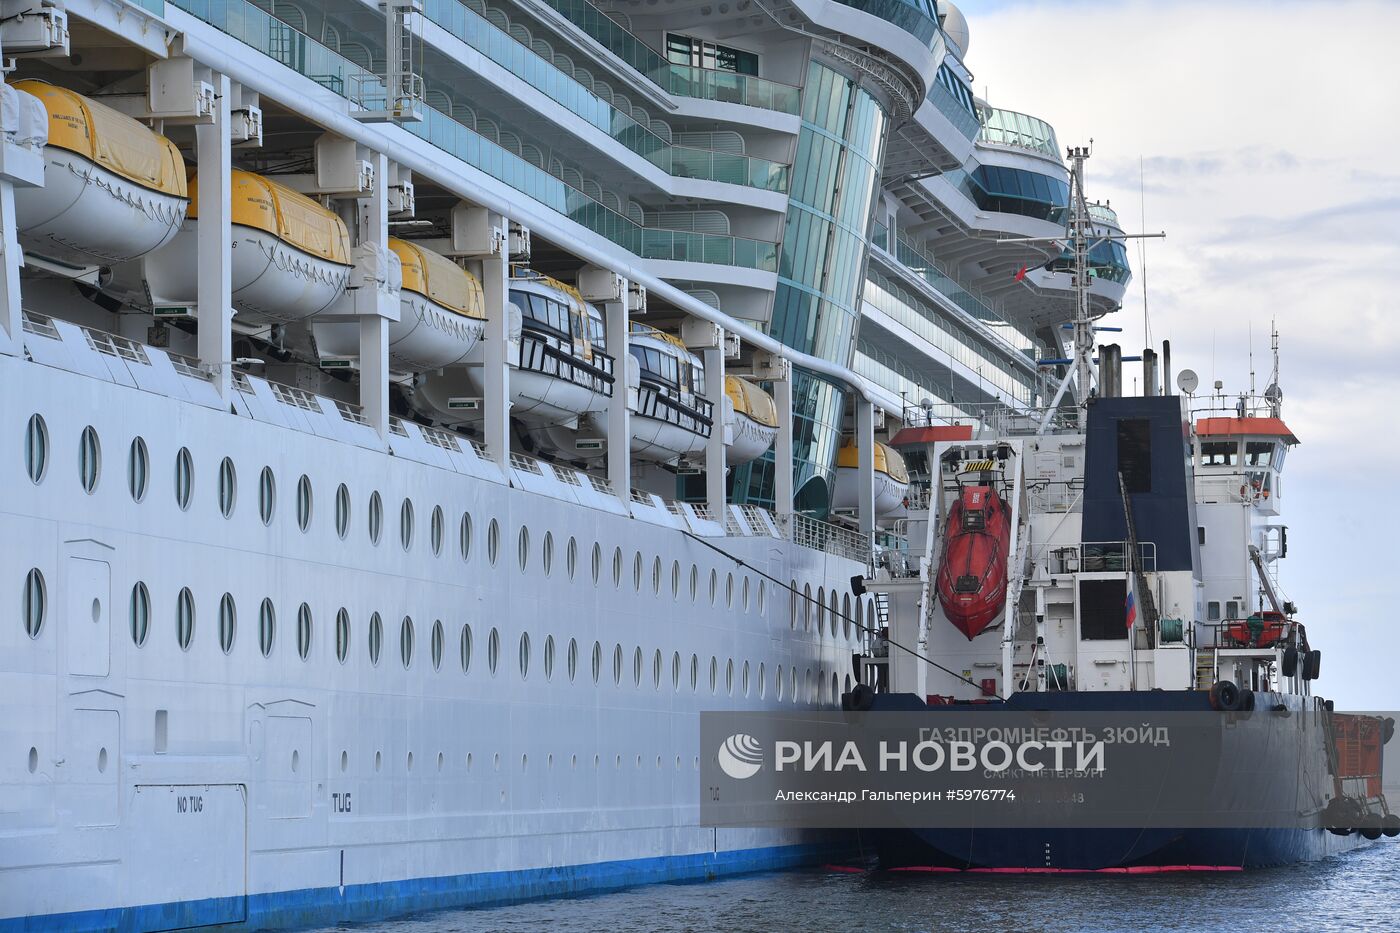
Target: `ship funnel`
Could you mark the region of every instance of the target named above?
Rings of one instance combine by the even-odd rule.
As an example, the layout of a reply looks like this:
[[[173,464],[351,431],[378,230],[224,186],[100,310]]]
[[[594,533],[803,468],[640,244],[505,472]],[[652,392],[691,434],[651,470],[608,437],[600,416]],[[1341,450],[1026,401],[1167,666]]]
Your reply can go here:
[[[1152,348],[1144,348],[1142,360],[1143,370],[1143,394],[1147,397],[1152,397],[1158,395],[1157,384],[1157,354]]]
[[[1099,352],[1099,368],[1100,396],[1105,397],[1119,397],[1122,393],[1121,358],[1121,348],[1116,344],[1100,345]]]
[[[1161,383],[1163,395],[1170,395],[1174,394],[1172,390],[1171,355],[1170,340],[1164,340],[1162,345],[1161,360]]]

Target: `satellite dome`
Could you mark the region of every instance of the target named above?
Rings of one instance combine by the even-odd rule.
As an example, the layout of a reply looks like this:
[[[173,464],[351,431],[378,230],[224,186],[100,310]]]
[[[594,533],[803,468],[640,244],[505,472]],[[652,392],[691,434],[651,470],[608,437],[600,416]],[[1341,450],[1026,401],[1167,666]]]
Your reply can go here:
[[[965,17],[954,4],[947,2],[939,2],[938,7],[941,13],[943,31],[961,53],[960,57],[965,57],[968,51],[969,35],[969,28]]]

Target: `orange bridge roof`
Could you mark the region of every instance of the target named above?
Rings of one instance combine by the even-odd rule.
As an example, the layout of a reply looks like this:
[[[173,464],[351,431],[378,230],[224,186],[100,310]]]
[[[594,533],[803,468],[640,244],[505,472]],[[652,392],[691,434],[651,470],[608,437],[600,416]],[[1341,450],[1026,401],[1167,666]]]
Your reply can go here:
[[[1288,445],[1300,444],[1299,440],[1280,418],[1270,417],[1213,417],[1200,419],[1196,426],[1197,434],[1203,436],[1232,436],[1251,435],[1274,436],[1281,437]]]

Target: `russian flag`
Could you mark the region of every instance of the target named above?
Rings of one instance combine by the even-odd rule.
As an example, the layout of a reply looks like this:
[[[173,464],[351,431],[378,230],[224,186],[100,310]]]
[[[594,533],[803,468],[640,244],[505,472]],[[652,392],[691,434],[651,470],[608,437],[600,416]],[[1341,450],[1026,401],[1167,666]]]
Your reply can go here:
[[[1130,586],[1125,602],[1126,616],[1126,628],[1131,629],[1135,622],[1137,613],[1135,602],[1135,595],[1133,590]]]

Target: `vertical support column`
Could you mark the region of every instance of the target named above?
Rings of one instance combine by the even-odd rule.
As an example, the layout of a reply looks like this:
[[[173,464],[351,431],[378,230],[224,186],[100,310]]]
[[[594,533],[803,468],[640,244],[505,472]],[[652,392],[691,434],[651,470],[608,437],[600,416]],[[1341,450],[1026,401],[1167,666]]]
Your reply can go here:
[[[17,238],[13,183],[6,178],[0,178],[0,304],[0,354],[21,356],[23,344],[22,317],[22,299],[20,285],[20,264],[21,253]]]
[[[606,301],[604,305],[607,352],[614,358],[614,377],[613,394],[607,406],[607,448],[608,478],[616,495],[626,501],[631,493],[631,408],[630,404],[631,386],[627,375],[630,357],[629,347],[628,280],[618,276],[616,288],[617,299]]]
[[[778,429],[774,450],[774,471],[775,487],[774,510],[781,527],[790,529],[790,519],[793,511],[794,485],[793,398],[792,372],[785,364],[781,376],[773,381],[773,394],[777,411]]]
[[[510,469],[510,376],[508,339],[510,326],[509,281],[509,265],[506,253],[504,220],[493,214],[489,221],[501,230],[501,237],[492,239],[501,245],[498,251],[481,257],[482,282],[487,313],[487,321],[483,337],[483,386],[484,441],[491,459],[504,472]]]
[[[232,359],[231,310],[231,273],[232,251],[231,224],[231,144],[229,107],[230,83],[226,75],[216,74],[213,78],[215,85],[214,122],[196,126],[199,197],[199,222],[197,232],[197,345],[200,362],[212,370],[214,386],[222,398],[227,398],[230,388]]]
[[[388,354],[387,325],[389,321],[377,300],[375,308],[361,308],[360,335],[360,404],[365,417],[381,438],[387,441],[389,416],[388,386],[390,377]],[[374,261],[379,268],[375,270],[376,292],[389,274],[386,264],[392,259],[388,250],[388,158],[382,153],[371,152],[370,159],[374,173],[374,188],[362,213],[359,259],[373,251],[376,257]],[[396,288],[391,299],[396,306],[398,300]],[[397,319],[395,306],[391,311]]]
[[[717,521],[724,522],[727,503],[726,488],[727,473],[725,407],[726,400],[725,381],[725,359],[723,331],[719,331],[718,345],[703,350],[703,359],[705,370],[705,397],[712,404],[713,426],[705,448],[706,500],[708,511]]]
[[[855,400],[856,416],[856,432],[855,439],[858,452],[858,484],[856,510],[861,533],[868,536],[875,531],[874,484],[874,459],[875,453],[874,430],[874,407],[871,401],[857,396]]]

